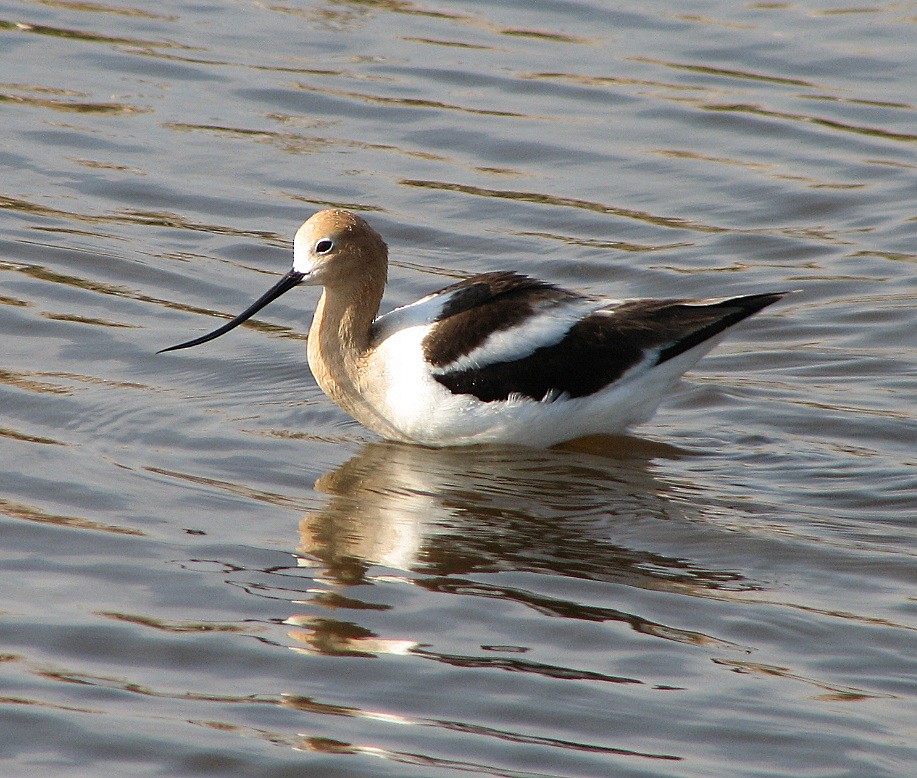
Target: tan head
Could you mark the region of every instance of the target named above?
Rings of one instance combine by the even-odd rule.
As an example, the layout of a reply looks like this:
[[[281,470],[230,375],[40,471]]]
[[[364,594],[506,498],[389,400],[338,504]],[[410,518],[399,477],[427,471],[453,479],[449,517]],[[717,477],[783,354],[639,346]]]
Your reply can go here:
[[[272,301],[290,289],[301,284],[325,286],[329,291],[339,290],[342,298],[351,298],[351,302],[362,302],[372,318],[375,314],[386,281],[387,271],[387,247],[380,235],[361,218],[347,211],[332,209],[317,212],[299,228],[294,239],[294,257],[292,269],[271,288],[242,313],[211,333],[162,350],[170,351],[189,347],[213,340],[244,322]]]
[[[298,229],[294,239],[293,272],[301,273],[303,284],[330,286],[347,285],[361,286],[367,281],[375,285],[381,281],[384,286],[387,269],[387,247],[381,236],[361,218],[347,211],[334,209],[317,212]]]

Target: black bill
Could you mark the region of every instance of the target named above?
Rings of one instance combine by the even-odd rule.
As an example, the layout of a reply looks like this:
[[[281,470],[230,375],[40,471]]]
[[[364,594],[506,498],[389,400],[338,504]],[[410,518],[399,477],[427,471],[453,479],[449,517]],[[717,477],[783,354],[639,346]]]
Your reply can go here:
[[[233,329],[247,320],[271,302],[302,282],[305,274],[292,270],[284,276],[271,288],[243,312],[225,324],[208,334],[193,339],[161,350],[156,353],[162,353],[192,347],[212,340]]]

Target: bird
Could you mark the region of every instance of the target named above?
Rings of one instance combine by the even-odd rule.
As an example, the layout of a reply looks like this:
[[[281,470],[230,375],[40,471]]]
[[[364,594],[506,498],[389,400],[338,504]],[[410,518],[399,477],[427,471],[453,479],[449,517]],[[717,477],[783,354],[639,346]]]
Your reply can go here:
[[[162,349],[159,354],[200,345],[227,333],[295,286],[306,285],[323,287],[308,335],[307,361],[320,388],[347,413],[385,439],[433,447],[509,444],[545,448],[581,438],[620,435],[651,417],[669,389],[736,324],[784,297],[789,292],[772,292],[717,299],[611,299],[584,294],[513,271],[495,271],[474,275],[380,316],[379,310],[387,280],[388,248],[381,235],[360,216],[342,209],[327,209],[313,214],[295,233],[292,268],[245,311],[208,334]]]

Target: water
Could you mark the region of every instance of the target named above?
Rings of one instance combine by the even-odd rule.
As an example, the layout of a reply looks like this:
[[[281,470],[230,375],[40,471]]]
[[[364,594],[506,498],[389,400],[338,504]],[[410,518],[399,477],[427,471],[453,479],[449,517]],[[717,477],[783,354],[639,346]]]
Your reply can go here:
[[[723,4],[544,2],[73,3],[0,1],[0,165],[0,659],[0,756],[3,775],[628,776],[901,776],[913,774],[915,645],[914,213],[917,82],[913,6],[826,2]],[[206,331],[245,306],[289,267],[291,234],[308,215],[328,203],[358,209],[389,239],[394,260],[386,308],[405,303],[468,273],[511,268],[594,293],[627,296],[703,296],[794,288],[802,291],[741,327],[677,387],[653,420],[622,440],[570,450],[432,451],[380,442],[324,398],[305,367],[304,342],[315,290],[289,294],[229,337],[187,353],[156,355],[154,350]]]

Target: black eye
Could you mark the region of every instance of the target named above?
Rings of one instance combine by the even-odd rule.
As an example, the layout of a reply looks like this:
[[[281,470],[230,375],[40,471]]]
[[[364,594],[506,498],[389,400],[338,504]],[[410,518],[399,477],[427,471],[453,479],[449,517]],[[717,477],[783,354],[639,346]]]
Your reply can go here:
[[[316,254],[326,254],[333,250],[334,244],[331,240],[327,239],[323,239],[318,241],[315,245],[314,250]]]

